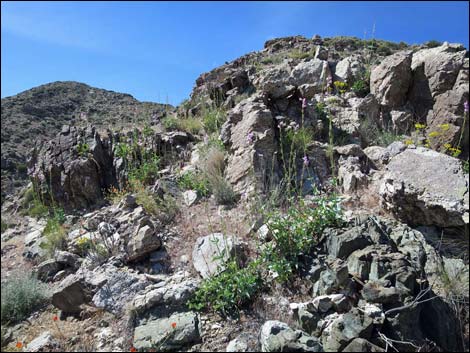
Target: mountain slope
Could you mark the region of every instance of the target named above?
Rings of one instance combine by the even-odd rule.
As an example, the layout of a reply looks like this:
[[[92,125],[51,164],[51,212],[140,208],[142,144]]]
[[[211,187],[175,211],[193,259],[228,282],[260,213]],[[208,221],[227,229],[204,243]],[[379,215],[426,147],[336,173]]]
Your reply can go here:
[[[1,157],[2,179],[2,199],[6,191],[11,189],[15,179],[22,179],[26,173],[25,161],[30,149],[54,137],[60,130],[63,124],[82,125],[90,123],[98,127],[123,126],[138,122],[150,121],[154,117],[162,114],[172,106],[148,102],[140,102],[130,95],[92,87],[82,83],[70,81],[59,81],[36,87],[18,94],[1,100]],[[16,181],[18,186],[22,181]]]

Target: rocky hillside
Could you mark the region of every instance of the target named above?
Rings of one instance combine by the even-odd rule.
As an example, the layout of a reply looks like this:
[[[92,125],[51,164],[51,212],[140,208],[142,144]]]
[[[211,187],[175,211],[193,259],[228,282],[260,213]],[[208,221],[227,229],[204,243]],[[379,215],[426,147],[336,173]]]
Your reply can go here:
[[[248,54],[200,76],[188,100],[165,115],[156,114],[151,124],[134,120],[128,129],[114,123],[104,126],[94,121],[63,125],[53,137],[30,152],[27,159],[28,187],[9,196],[2,206],[2,348],[30,351],[303,351],[312,352],[469,351],[469,183],[468,176],[469,104],[469,55],[463,45],[431,42],[418,46],[346,37],[309,39],[299,36],[269,40],[261,51]]]
[[[92,87],[82,83],[67,81],[65,82],[55,82],[37,87],[13,96],[1,99],[1,158],[2,180],[2,200],[15,182],[19,183],[19,179],[26,177],[26,158],[31,149],[42,144],[55,136],[60,130],[63,125],[85,126],[89,122],[100,128],[106,128],[110,125],[117,129],[121,126],[128,126],[132,123],[138,123],[143,124],[159,117],[173,107],[154,103],[138,101],[130,95]]]

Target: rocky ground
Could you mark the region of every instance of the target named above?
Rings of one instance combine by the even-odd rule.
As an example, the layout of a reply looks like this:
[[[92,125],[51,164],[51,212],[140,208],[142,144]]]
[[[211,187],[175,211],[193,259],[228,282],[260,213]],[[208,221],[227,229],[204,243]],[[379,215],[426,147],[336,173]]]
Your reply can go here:
[[[467,351],[469,346],[468,249],[469,226],[468,133],[468,51],[460,44],[436,43],[418,46],[344,37],[324,38],[284,37],[266,42],[263,50],[248,54],[199,77],[190,98],[175,109],[162,110],[160,104],[146,107],[154,113],[124,128],[113,115],[122,112],[122,99],[140,107],[131,97],[107,92],[99,102],[89,99],[91,87],[78,84],[67,99],[55,92],[62,82],[40,87],[2,101],[2,191],[4,170],[11,183],[16,178],[9,165],[13,151],[27,157],[28,187],[6,188],[2,211],[2,349],[10,351],[309,351],[314,352]],[[33,117],[49,106],[48,115],[73,121],[50,131],[49,140],[26,154],[25,149],[34,145],[34,136],[21,148],[14,144],[13,121],[22,110],[24,127],[33,128]],[[104,111],[109,120],[76,123],[79,112]],[[10,154],[4,158],[4,145]]]

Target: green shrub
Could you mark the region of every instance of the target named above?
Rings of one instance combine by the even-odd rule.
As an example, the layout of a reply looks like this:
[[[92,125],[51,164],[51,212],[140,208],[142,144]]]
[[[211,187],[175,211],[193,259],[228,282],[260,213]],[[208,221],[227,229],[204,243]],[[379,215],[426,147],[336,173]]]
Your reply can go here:
[[[203,125],[199,118],[193,117],[188,117],[186,118],[180,119],[178,126],[180,130],[193,134],[199,134],[203,127]]]
[[[359,79],[360,80],[355,81],[351,87],[351,90],[359,97],[364,97],[370,92],[369,85],[365,80]]]
[[[78,153],[80,157],[86,157],[88,155],[89,149],[89,145],[86,143],[79,143],[77,147],[77,153]]]
[[[61,250],[65,249],[66,245],[66,230],[63,224],[65,220],[65,216],[62,209],[58,209],[54,211],[54,215],[49,218],[43,231],[43,234],[45,238],[45,242],[41,243],[41,247],[46,251],[49,257],[53,256],[56,250]]]
[[[163,117],[162,122],[163,126],[168,130],[176,130],[179,128],[178,119],[174,116],[168,116],[164,118]]]
[[[431,40],[425,43],[425,45],[429,48],[434,48],[442,45],[442,42],[435,40]]]
[[[469,174],[469,160],[463,160],[462,163],[462,167],[465,174]]]
[[[203,127],[208,134],[214,133],[219,131],[222,125],[226,119],[226,114],[224,110],[220,108],[212,108],[204,111],[202,119],[203,123]]]
[[[195,190],[200,197],[204,197],[210,195],[210,189],[209,191],[210,186],[208,180],[200,173],[187,172],[179,177],[178,182],[179,187],[185,190]]]
[[[129,178],[134,180],[138,180],[142,182],[147,184],[155,180],[158,176],[159,166],[160,160],[157,155],[154,155],[150,157],[144,157],[144,160],[138,165],[130,168],[129,173]]]
[[[28,215],[35,218],[39,218],[47,215],[49,211],[48,207],[41,202],[41,201],[37,199],[33,199],[29,204],[29,209],[28,207],[27,213]]]
[[[214,175],[212,176],[208,176],[209,183],[213,194],[218,205],[234,205],[238,200],[238,196],[233,189],[232,185],[221,175]]]
[[[335,87],[338,93],[343,94],[347,91],[348,87],[347,83],[345,82],[339,81],[335,81],[334,84]]]
[[[227,263],[224,271],[217,275],[208,278],[203,281],[193,297],[188,303],[189,309],[201,310],[205,308],[214,310],[225,316],[238,316],[239,310],[245,304],[251,302],[253,298],[262,286],[262,278],[259,269],[259,262],[251,262],[246,268],[240,268],[236,261],[231,260]]]
[[[383,43],[379,45],[376,51],[377,54],[385,56],[391,55],[393,52],[389,45],[384,43]]]
[[[2,281],[1,290],[1,321],[2,325],[9,325],[26,319],[32,312],[45,303],[47,296],[46,286],[29,273],[17,272],[5,281]]]
[[[308,254],[312,248],[317,243],[318,238],[326,227],[338,225],[340,222],[340,214],[339,199],[334,196],[317,196],[314,206],[308,205],[301,199],[296,205],[291,206],[285,214],[277,211],[267,215],[267,224],[273,238],[272,242],[268,243],[263,251],[262,258],[268,269],[273,271],[277,274],[279,281],[284,281],[288,279],[293,271],[298,268],[300,256]]]
[[[297,49],[290,51],[289,53],[289,57],[293,59],[304,59],[315,56],[314,55],[314,52],[310,51],[308,52],[304,52]]]

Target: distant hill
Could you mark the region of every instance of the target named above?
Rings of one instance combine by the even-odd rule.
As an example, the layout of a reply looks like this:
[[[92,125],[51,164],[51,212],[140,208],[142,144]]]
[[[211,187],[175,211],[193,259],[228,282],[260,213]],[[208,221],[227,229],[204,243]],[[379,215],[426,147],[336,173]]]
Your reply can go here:
[[[63,124],[80,125],[91,123],[98,127],[106,128],[112,125],[114,130],[118,127],[151,120],[152,116],[159,115],[167,109],[173,108],[169,105],[147,102],[140,102],[130,95],[97,88],[79,82],[67,81],[59,81],[36,87],[13,96],[1,99],[1,158],[2,180],[2,199],[6,191],[11,189],[16,184],[21,185],[26,175],[26,156],[31,148],[52,138],[59,132]]]

